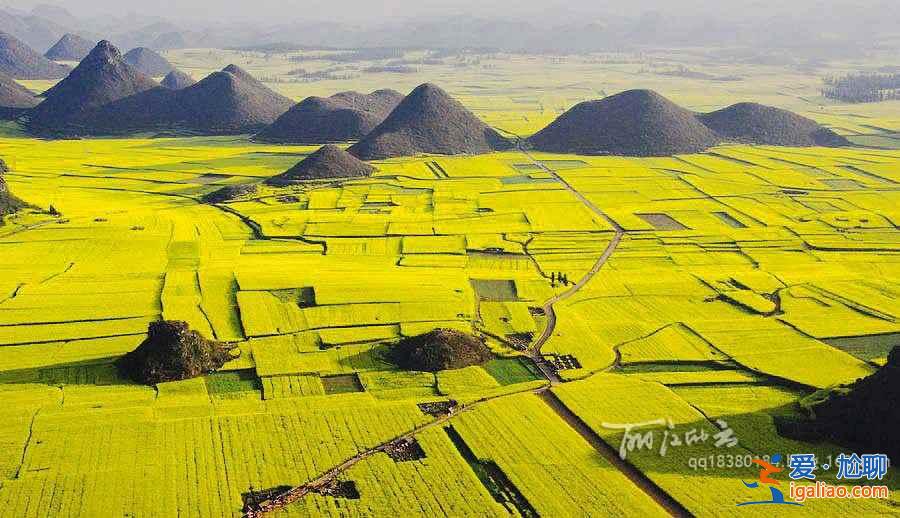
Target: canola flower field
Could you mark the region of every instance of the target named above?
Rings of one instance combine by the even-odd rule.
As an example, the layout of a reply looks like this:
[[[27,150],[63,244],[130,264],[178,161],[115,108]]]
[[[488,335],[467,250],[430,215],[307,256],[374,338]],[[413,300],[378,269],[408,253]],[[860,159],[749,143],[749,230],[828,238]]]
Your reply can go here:
[[[900,332],[900,232],[900,151],[868,149],[801,149],[726,145],[703,154],[651,159],[561,156],[512,151],[475,157],[421,157],[380,162],[373,178],[259,189],[255,194],[221,205],[202,204],[199,198],[223,186],[257,182],[286,170],[316,147],[259,145],[242,138],[200,138],[39,141],[12,135],[0,139],[10,189],[35,207],[5,219],[0,236],[0,516],[239,516],[246,491],[305,484],[358,455],[435,421],[418,404],[451,400],[472,405],[415,435],[419,458],[396,460],[382,450],[358,460],[337,476],[354,486],[358,499],[311,493],[280,512],[292,516],[376,516],[403,509],[405,515],[500,516],[667,514],[660,498],[693,513],[738,514],[735,504],[754,497],[741,482],[757,476],[750,466],[703,472],[689,468],[689,458],[719,454],[839,453],[837,445],[791,441],[777,435],[775,418],[794,415],[801,396],[873,373]],[[145,388],[121,379],[111,362],[143,341],[148,323],[162,318],[184,320],[207,337],[237,344],[242,354],[222,371],[203,378]],[[485,365],[435,374],[400,372],[381,358],[394,341],[441,326],[484,335],[498,358]],[[697,429],[715,436],[726,421],[738,442],[729,450],[706,441],[689,447],[630,451],[626,462],[641,474],[638,481],[585,437],[592,432],[617,451],[624,437],[608,424],[662,420],[656,431]],[[551,324],[542,307],[588,275],[612,243],[613,253],[590,280],[554,305],[556,321],[541,352],[563,381],[552,386],[528,357],[527,347]],[[898,477],[893,467],[886,482],[896,495],[889,501],[808,501],[807,513],[896,514]],[[575,192],[608,215],[600,218]]]

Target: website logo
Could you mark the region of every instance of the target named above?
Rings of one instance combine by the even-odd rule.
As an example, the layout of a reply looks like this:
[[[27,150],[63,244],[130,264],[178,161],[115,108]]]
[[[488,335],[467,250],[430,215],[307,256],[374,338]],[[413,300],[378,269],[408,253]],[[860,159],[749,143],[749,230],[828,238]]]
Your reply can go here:
[[[783,471],[784,469],[776,466],[781,460],[781,454],[774,454],[771,458],[772,464],[762,459],[753,459],[752,463],[757,465],[761,468],[759,474],[758,481],[747,483],[749,482],[742,481],[747,488],[753,489],[757,489],[764,485],[770,489],[771,500],[741,502],[736,506],[759,505],[783,505],[802,506],[802,504],[795,502],[786,500],[783,493],[777,486],[781,483],[772,476]]]

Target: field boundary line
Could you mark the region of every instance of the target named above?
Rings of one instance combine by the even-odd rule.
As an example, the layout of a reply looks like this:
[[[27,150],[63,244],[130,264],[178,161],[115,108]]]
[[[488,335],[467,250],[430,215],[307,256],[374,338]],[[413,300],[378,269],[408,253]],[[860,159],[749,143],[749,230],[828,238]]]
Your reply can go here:
[[[664,509],[672,516],[679,517],[685,517],[694,516],[688,510],[635,466],[620,457],[618,452],[598,434],[580,417],[576,414],[551,390],[547,390],[538,394],[539,398],[555,412],[559,418],[581,437],[606,460],[616,468],[637,487]]]

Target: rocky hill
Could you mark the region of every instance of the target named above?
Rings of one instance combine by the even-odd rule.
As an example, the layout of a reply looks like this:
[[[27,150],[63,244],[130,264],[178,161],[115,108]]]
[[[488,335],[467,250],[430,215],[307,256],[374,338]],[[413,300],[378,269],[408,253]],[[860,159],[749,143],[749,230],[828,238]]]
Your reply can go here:
[[[380,159],[421,154],[437,154],[448,155],[485,153],[510,147],[510,143],[494,130],[480,120],[460,103],[436,85],[426,83],[416,88],[391,112],[389,116],[368,135],[349,149],[350,153],[364,160]]]
[[[808,146],[842,146],[851,145],[849,141],[812,120],[789,111],[755,103],[744,102],[717,111],[700,115],[700,120],[707,126],[725,139],[746,143],[767,145],[803,147]]]
[[[166,59],[156,52],[146,47],[139,47],[131,50],[124,55],[123,59],[136,70],[150,77],[163,77],[171,72],[175,69]]]
[[[122,375],[140,383],[149,385],[192,378],[206,374],[221,368],[228,361],[233,359],[232,352],[233,348],[205,338],[195,331],[190,330],[187,323],[179,321],[161,321],[150,323],[148,331],[148,336],[136,349],[118,360],[117,365]]]
[[[287,171],[266,181],[270,185],[280,186],[304,181],[342,178],[365,177],[370,176],[375,169],[368,164],[358,159],[346,151],[331,144],[326,144]]]
[[[21,85],[10,77],[0,73],[0,119],[7,120],[14,119],[22,115],[28,110],[36,106],[41,101],[31,91]]]
[[[837,387],[815,393],[802,402],[809,413],[809,420],[775,421],[782,435],[807,441],[826,439],[851,448],[858,453],[886,453],[892,461],[900,458],[900,443],[897,439],[897,428],[900,422],[900,346],[895,346],[889,355],[886,364],[873,374],[858,380],[849,386]]]
[[[238,67],[231,65],[221,71],[215,72],[195,84],[180,90],[172,90],[160,86],[113,102],[86,113],[81,121],[81,125],[89,134],[106,135],[124,134],[136,132],[159,131],[193,134],[215,135],[252,133],[270,124],[291,107],[293,101],[276,93]]]
[[[177,69],[168,73],[161,82],[161,85],[171,90],[180,90],[196,84],[196,81],[189,75]]]
[[[407,370],[431,372],[454,369],[483,364],[494,357],[481,338],[460,331],[449,329],[437,329],[424,334],[405,338],[391,348],[388,353],[388,360],[400,367]]]
[[[67,33],[43,55],[47,58],[54,61],[80,61],[90,53],[95,44],[84,38],[75,34]]]
[[[85,114],[115,101],[158,87],[152,79],[135,70],[125,62],[118,50],[105,39],[97,45],[66,78],[44,93],[45,100],[30,113],[29,130],[36,133],[57,134],[61,133],[90,134],[90,127],[86,127],[83,120]]]
[[[71,69],[67,66],[56,63],[39,54],[18,39],[8,34],[0,32],[0,72],[5,74],[15,79],[40,80],[58,79],[66,76]]]
[[[599,100],[583,102],[570,109],[545,128],[531,137],[528,142],[534,149],[547,152],[592,155],[654,156],[663,156],[699,152],[716,145],[721,138],[699,121],[694,113],[677,105],[655,92],[648,90],[630,90]]]
[[[379,90],[367,95],[354,92],[342,92],[327,98],[317,97],[306,98],[257,135],[256,139],[267,142],[288,143],[319,143],[342,142],[360,139],[369,133],[389,115],[404,98],[401,94],[392,90]]]

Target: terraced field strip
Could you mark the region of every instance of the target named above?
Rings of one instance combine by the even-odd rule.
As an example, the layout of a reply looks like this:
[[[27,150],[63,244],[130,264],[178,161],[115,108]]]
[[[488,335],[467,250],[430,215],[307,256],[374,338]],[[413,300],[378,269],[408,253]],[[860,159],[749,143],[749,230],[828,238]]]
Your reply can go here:
[[[548,390],[550,386],[544,386],[536,390],[529,389],[488,397],[455,407],[451,412],[423,425],[417,427],[404,434],[382,443],[370,449],[363,451],[326,471],[318,477],[302,485],[294,487],[276,496],[256,510],[247,511],[243,516],[247,518],[257,518],[276,511],[303,498],[311,492],[328,484],[353,466],[379,452],[383,452],[393,444],[397,442],[412,439],[418,434],[443,425],[463,412],[468,411],[481,404],[490,401],[529,391],[538,394]]]
[[[693,515],[687,509],[662,489],[642,472],[631,464],[621,458],[617,450],[608,444],[579,417],[571,410],[550,390],[538,392],[538,397],[548,405],[558,416],[596,450],[604,459],[608,461],[620,471],[632,482],[671,515],[678,517],[687,517]]]
[[[556,325],[555,304],[571,297],[586,285],[600,270],[610,258],[623,238],[625,231],[622,227],[550,168],[538,161],[520,146],[519,149],[527,156],[530,161],[557,180],[593,212],[609,223],[615,230],[614,237],[588,273],[568,290],[555,296],[544,303],[543,308],[548,318],[548,323],[542,334],[527,353],[552,385],[562,382],[555,371],[541,356],[541,348],[552,335]],[[311,492],[331,482],[341,474],[363,460],[379,452],[385,451],[389,446],[397,441],[411,439],[422,432],[444,424],[460,413],[471,409],[484,402],[510,395],[510,393],[483,399],[461,406],[453,412],[370,449],[359,453],[325,472],[317,478],[303,485],[294,487],[275,497],[257,510],[248,511],[244,516],[248,518],[255,518],[277,510],[301,499]],[[689,516],[681,507],[681,512],[675,506],[679,505],[656,486],[650,487],[639,483],[640,477],[646,478],[637,470],[618,459],[613,449],[595,435],[589,439],[585,431],[574,427],[592,446],[606,456],[605,452],[611,451],[619,462],[612,462],[662,506],[675,516]],[[260,229],[242,217],[243,221],[253,228],[256,238],[261,237]],[[547,394],[549,386],[533,391],[537,394]],[[579,419],[566,408],[571,419]],[[633,475],[626,471],[629,467]],[[651,493],[654,487],[657,494]],[[625,464],[625,468],[619,464]]]

